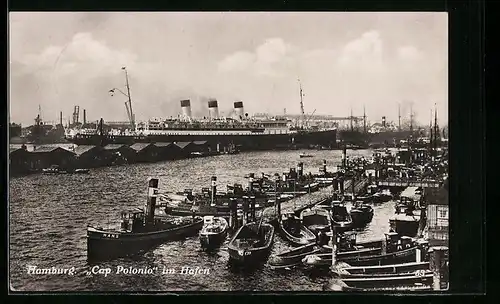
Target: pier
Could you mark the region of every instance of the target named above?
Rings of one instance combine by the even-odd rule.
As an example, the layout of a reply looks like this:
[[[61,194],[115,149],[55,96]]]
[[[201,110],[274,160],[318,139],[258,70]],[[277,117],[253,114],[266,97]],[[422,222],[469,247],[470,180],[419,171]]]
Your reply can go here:
[[[317,204],[323,200],[331,196],[332,190],[333,190],[332,186],[328,186],[319,190],[315,192],[305,194],[301,196],[293,198],[287,201],[280,203],[281,213],[285,213],[300,212]],[[267,207],[261,211],[261,216],[263,216],[265,221],[271,221],[276,218],[276,212],[273,211],[274,207]]]
[[[432,188],[439,188],[441,187],[441,183],[437,181],[433,180],[426,181],[404,180],[392,180],[388,179],[390,180],[382,180],[376,181],[377,186],[398,187],[413,187]]]

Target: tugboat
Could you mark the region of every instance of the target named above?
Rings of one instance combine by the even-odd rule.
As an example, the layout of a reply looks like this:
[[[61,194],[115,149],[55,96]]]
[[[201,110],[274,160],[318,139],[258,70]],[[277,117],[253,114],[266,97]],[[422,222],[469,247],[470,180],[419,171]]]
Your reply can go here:
[[[222,244],[225,239],[227,235],[228,229],[228,222],[222,217],[206,216],[202,219],[204,219],[204,225],[202,229],[199,234],[200,242],[202,247],[206,249],[212,249]]]
[[[88,225],[87,230],[87,252],[88,260],[100,259],[110,259],[135,254],[171,239],[196,235],[203,225],[203,218],[194,216],[179,218],[155,217],[156,201],[158,194],[158,179],[154,178],[149,180],[149,189],[146,210],[139,210],[128,212],[122,212],[122,220],[120,229],[106,229],[99,227]]]
[[[274,241],[274,228],[271,224],[252,222],[244,225],[239,229],[228,244],[228,249],[230,260],[231,262],[236,263],[245,264],[249,266],[253,266],[265,260],[270,253],[272,245]]]
[[[373,208],[369,205],[363,203],[363,201],[356,201],[353,206],[350,210],[350,214],[352,219],[353,227],[358,228],[360,228],[366,226],[372,220],[374,213],[374,212]]]

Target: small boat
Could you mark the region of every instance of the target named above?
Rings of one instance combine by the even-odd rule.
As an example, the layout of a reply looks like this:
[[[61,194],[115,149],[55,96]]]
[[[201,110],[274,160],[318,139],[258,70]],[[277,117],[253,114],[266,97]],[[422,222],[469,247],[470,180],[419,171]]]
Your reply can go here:
[[[191,152],[190,155],[192,157],[202,157],[206,156],[206,153],[200,152]]]
[[[274,241],[274,227],[270,224],[264,223],[252,222],[242,226],[236,233],[230,241],[228,245],[228,249],[230,261],[250,265],[254,265],[265,260],[270,253],[271,248]]]
[[[417,235],[420,223],[420,210],[415,210],[412,205],[398,204],[396,206],[396,214],[389,219],[390,227],[396,232],[401,235],[413,237]]]
[[[414,275],[400,277],[396,277],[392,279],[386,280],[388,278],[379,278],[379,280],[373,279],[357,285],[373,286],[375,287],[354,287],[357,282],[339,279],[333,279],[323,285],[323,291],[347,292],[380,291],[399,292],[403,291],[412,292],[432,291],[432,275],[426,274],[422,277]]]
[[[319,233],[319,231],[324,231],[330,229],[330,214],[327,209],[321,208],[313,208],[311,209],[307,209],[301,212],[300,216],[302,220],[302,224],[315,234]]]
[[[352,219],[353,227],[363,227],[367,225],[372,220],[374,212],[372,207],[369,205],[362,203],[364,202],[357,201],[350,210],[350,214]]]
[[[80,169],[75,169],[73,172],[73,173],[78,174],[85,174],[90,172],[90,170],[88,169],[78,168]]]
[[[206,216],[202,219],[204,220],[204,224],[199,234],[200,242],[202,247],[206,249],[211,249],[217,247],[222,244],[225,239],[227,235],[228,229],[228,225],[227,221],[222,217]]]
[[[196,235],[203,225],[203,219],[200,217],[179,217],[175,218],[164,216],[155,216],[155,212],[157,212],[156,199],[158,195],[158,179],[150,179],[149,184],[149,190],[147,204],[144,210],[140,209],[127,212],[122,212],[122,219],[120,228],[104,228],[92,225],[87,225],[87,254],[88,260],[93,260],[110,259],[135,254],[169,240],[178,239],[183,237]]]
[[[42,169],[42,173],[47,174],[63,174],[67,173],[67,171],[62,169],[57,165],[52,165],[51,167]]]
[[[313,155],[304,153],[300,153],[299,156],[301,158],[309,158],[313,157]]]
[[[342,203],[336,203],[334,204],[333,204],[330,213],[331,211],[331,218],[333,227],[337,229],[338,232],[339,229],[347,229],[351,227],[353,222],[350,214],[347,210],[346,206]]]
[[[382,203],[390,201],[393,197],[389,190],[385,190],[376,193],[371,196],[371,198],[373,203]]]
[[[393,264],[389,265],[377,266],[360,266],[356,267],[349,265],[346,263],[338,263],[344,265],[338,265],[341,267],[335,267],[332,271],[337,275],[344,278],[349,277],[383,276],[404,275],[411,273],[422,270],[424,271],[430,269],[430,265],[429,262],[412,262],[414,263]]]
[[[291,243],[295,245],[304,245],[315,242],[316,238],[315,234],[310,230],[302,224],[301,220],[293,212],[288,214],[283,214],[281,218],[278,223],[279,231],[284,238]]]
[[[410,248],[394,252],[383,254],[381,248],[370,248],[353,251],[351,252],[337,253],[337,261],[345,262],[351,265],[358,266],[389,265],[389,264],[404,263],[416,262],[416,258],[419,248],[420,247],[415,246]],[[320,266],[330,266],[332,263],[332,253],[323,253],[321,254],[317,254],[306,256],[303,260],[304,265]]]
[[[322,249],[314,243],[309,244],[294,248],[288,251],[272,256],[269,262],[270,267],[274,269],[286,268],[301,264],[302,259],[306,256],[312,254],[322,252]]]

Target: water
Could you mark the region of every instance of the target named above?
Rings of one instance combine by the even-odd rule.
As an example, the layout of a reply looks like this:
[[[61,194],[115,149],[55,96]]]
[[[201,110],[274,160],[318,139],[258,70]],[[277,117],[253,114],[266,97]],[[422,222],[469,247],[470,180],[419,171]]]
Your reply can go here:
[[[9,230],[11,288],[20,291],[283,291],[320,291],[326,277],[307,273],[300,269],[277,271],[265,266],[246,273],[228,267],[227,242],[219,251],[210,254],[202,251],[197,237],[166,243],[140,257],[120,259],[89,266],[86,260],[86,227],[88,223],[118,224],[121,210],[143,206],[146,199],[147,178],[158,177],[160,181],[160,188],[171,191],[181,191],[186,188],[200,189],[210,185],[210,176],[217,176],[219,189],[225,190],[225,184],[246,183],[245,175],[251,172],[272,174],[285,172],[299,162],[304,162],[304,172],[317,173],[325,158],[330,168],[340,163],[342,151],[313,151],[314,158],[299,159],[299,151],[285,152],[260,152],[192,159],[94,169],[87,175],[34,175],[11,179],[10,184],[10,221]],[[380,239],[389,228],[388,218],[393,212],[393,203],[375,207],[374,218],[367,228],[359,234],[358,239]],[[58,267],[65,268],[76,267],[75,275],[53,274],[36,275],[27,273],[28,264],[43,268]],[[158,271],[149,275],[132,274],[128,275],[114,273],[117,266],[130,267],[158,267]],[[184,266],[209,270],[209,274],[161,274],[163,268],[180,270]],[[107,276],[100,274],[86,275],[92,266],[109,267],[114,271]],[[290,247],[276,235],[272,253],[279,253]],[[348,151],[351,156],[371,156],[371,150]]]

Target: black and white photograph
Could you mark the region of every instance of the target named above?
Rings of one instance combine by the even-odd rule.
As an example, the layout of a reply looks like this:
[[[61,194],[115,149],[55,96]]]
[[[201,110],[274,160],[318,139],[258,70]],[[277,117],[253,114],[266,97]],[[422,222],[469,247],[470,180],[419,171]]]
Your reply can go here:
[[[448,14],[444,12],[26,12],[8,14],[8,234],[8,277],[10,292],[90,292],[140,292],[179,293],[228,292],[409,293],[445,292],[449,291],[448,110]]]

